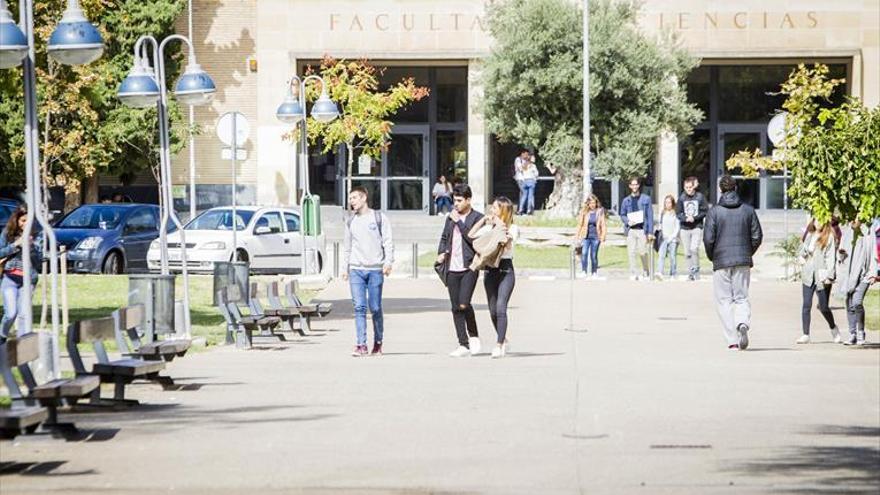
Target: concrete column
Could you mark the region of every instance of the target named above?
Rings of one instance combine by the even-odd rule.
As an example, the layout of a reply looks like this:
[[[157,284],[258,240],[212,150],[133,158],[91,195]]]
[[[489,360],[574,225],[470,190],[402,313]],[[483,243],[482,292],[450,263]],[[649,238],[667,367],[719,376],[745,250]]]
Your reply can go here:
[[[677,138],[672,132],[664,131],[657,139],[655,161],[655,198],[653,198],[656,204],[662,205],[663,199],[666,195],[670,194],[677,198],[680,180],[679,175],[679,146]]]
[[[475,59],[471,59],[468,66],[468,102],[469,102],[467,123],[468,147],[468,182],[472,190],[473,196],[472,201],[473,207],[480,211],[485,211],[489,190],[490,171],[489,160],[489,136],[485,128],[485,123],[482,115],[476,111],[476,102],[483,97],[483,89],[478,80],[480,74],[482,70],[482,61]]]

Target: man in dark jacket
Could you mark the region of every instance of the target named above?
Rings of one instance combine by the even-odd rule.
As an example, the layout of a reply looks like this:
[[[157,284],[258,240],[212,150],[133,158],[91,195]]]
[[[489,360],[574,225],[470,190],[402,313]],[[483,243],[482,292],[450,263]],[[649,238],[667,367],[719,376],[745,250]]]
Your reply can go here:
[[[684,249],[689,271],[688,280],[697,280],[699,276],[699,248],[702,237],[704,219],[708,210],[708,204],[703,194],[697,190],[699,183],[697,177],[691,176],[684,179],[684,190],[680,196],[676,206],[677,217],[680,222],[681,227],[679,236]]]
[[[467,184],[456,184],[452,192],[453,208],[446,220],[439,244],[437,261],[448,263],[446,282],[451,304],[455,328],[459,345],[449,356],[456,357],[464,357],[479,353],[481,345],[478,335],[476,319],[471,302],[478,278],[478,273],[469,269],[475,253],[472,241],[467,235],[475,223],[484,216],[471,208],[472,191]]]
[[[716,303],[729,349],[734,350],[745,350],[748,346],[748,334],[750,322],[750,307],[748,293],[753,256],[762,243],[762,231],[758,217],[751,206],[742,202],[736,191],[736,181],[729,175],[723,175],[719,182],[721,194],[718,204],[707,213],[703,238],[707,256],[713,263],[713,278]]]

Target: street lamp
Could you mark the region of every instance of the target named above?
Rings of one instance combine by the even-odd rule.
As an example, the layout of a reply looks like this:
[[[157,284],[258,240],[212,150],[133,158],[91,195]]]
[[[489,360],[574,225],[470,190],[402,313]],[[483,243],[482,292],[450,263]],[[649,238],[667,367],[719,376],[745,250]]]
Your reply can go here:
[[[187,251],[184,227],[173,207],[173,197],[171,183],[170,129],[167,107],[167,91],[165,79],[164,49],[170,41],[178,40],[185,43],[189,49],[189,61],[184,73],[176,83],[174,94],[180,103],[188,105],[203,105],[209,103],[213,98],[216,88],[210,76],[202,70],[196,61],[194,47],[189,38],[179,35],[171,35],[159,43],[153,36],[141,36],[134,45],[134,65],[119,87],[118,96],[125,105],[137,108],[144,108],[157,104],[159,127],[160,155],[159,187],[161,200],[160,209],[161,216],[159,241],[161,275],[169,275],[167,232],[169,223],[174,223],[180,234],[180,254],[184,287],[184,331],[188,337],[190,333],[190,314]],[[152,45],[152,56],[155,66],[154,70],[149,67],[149,52],[145,43]]]
[[[58,290],[58,258],[57,239],[43,207],[41,182],[36,90],[34,37],[33,0],[19,0],[19,16],[22,29],[13,22],[6,0],[0,0],[0,68],[11,68],[23,64],[25,123],[24,127],[25,143],[27,221],[22,235],[26,240],[32,236],[35,222],[40,224],[49,243],[52,329],[47,360],[48,374],[53,378],[60,378]],[[77,0],[69,0],[67,9],[60,23],[51,36],[48,49],[51,56],[63,64],[85,64],[96,60],[103,51],[103,41],[96,28],[85,18]],[[32,289],[30,281],[32,271],[29,242],[23,242],[22,249],[24,280],[21,299],[21,318],[24,328],[18,330],[22,334],[32,332]]]
[[[307,83],[311,80],[319,81],[321,85],[321,94],[312,107],[311,115],[316,121],[324,123],[330,122],[339,116],[338,106],[329,98],[325,81],[319,75],[310,75],[302,79],[294,74],[290,80],[285,98],[276,111],[276,116],[282,123],[297,125],[302,122],[300,130],[300,161],[302,185],[301,186],[303,193],[300,199],[300,230],[302,243],[301,248],[301,274],[307,274],[306,238],[305,229],[305,199],[311,196],[309,188],[308,153],[306,106],[305,96]]]

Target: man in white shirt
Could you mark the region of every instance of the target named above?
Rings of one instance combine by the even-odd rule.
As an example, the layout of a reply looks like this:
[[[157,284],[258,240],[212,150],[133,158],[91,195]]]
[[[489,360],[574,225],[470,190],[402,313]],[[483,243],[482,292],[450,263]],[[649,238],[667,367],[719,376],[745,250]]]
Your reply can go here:
[[[518,195],[519,204],[522,205],[526,196],[523,171],[524,171],[530,158],[530,154],[528,150],[523,149],[515,159],[514,164],[514,177],[519,189],[519,197]],[[520,206],[517,214],[521,214],[523,208]]]

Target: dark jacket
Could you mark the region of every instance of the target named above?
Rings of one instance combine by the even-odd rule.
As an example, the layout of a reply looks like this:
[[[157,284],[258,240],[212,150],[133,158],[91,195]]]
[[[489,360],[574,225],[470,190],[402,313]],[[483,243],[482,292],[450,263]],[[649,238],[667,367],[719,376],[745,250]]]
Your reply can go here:
[[[479,221],[484,215],[476,210],[471,210],[464,223],[461,219],[457,222],[462,238],[462,245],[463,263],[466,268],[470,266],[473,260],[475,253],[473,245],[473,241],[468,234],[475,223]],[[438,254],[447,253],[447,263],[451,260],[453,229],[456,223],[452,221],[450,217],[447,217],[438,247]]]
[[[695,228],[702,228],[708,209],[708,203],[703,194],[695,190],[695,194],[691,196],[684,192],[680,196],[676,205],[676,213],[681,225],[681,229],[686,230],[691,230]],[[691,214],[695,220],[691,222],[686,221],[688,214],[694,212],[697,214]]]
[[[0,258],[7,258],[3,271],[11,271],[15,269],[23,270],[23,249],[14,245],[15,239],[8,239],[6,229],[0,233]],[[38,234],[35,241],[31,245],[30,255],[32,268],[31,273],[31,280],[32,284],[36,284],[39,272],[41,268],[42,236]]]
[[[703,240],[707,256],[713,263],[713,270],[743,266],[753,267],[752,257],[761,244],[763,235],[759,220],[754,209],[749,205],[743,203],[735,191],[724,192],[715,208],[710,209],[706,217],[703,235]]]
[[[619,215],[623,223],[624,229],[624,234],[628,234],[630,228],[627,217],[630,212],[638,211],[640,208],[644,213],[644,222],[640,228],[644,231],[645,235],[653,235],[653,214],[651,197],[645,194],[640,194],[637,201],[631,194],[626,196],[622,201],[619,211]]]

